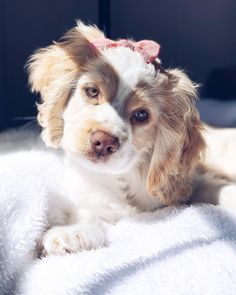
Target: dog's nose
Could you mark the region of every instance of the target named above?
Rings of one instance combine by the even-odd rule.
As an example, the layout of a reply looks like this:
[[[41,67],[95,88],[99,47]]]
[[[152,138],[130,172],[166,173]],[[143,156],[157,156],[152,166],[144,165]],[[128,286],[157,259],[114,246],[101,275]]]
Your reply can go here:
[[[103,156],[109,155],[110,154],[116,152],[119,147],[119,142],[118,138],[115,137],[110,135],[109,134],[99,130],[91,134],[90,139],[92,146],[94,151],[98,157],[102,155]]]

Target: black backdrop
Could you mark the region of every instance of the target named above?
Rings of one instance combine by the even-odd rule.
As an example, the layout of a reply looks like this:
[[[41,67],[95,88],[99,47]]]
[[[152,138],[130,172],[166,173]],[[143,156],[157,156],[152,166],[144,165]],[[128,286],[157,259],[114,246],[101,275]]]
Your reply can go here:
[[[143,39],[155,39],[162,45],[161,58],[165,66],[182,67],[189,73],[192,79],[203,84],[202,93],[203,97],[206,82],[212,75],[211,84],[217,94],[219,85],[227,85],[227,81],[236,82],[235,72],[234,68],[226,69],[236,65],[236,0],[198,0],[194,1],[184,0],[85,0],[0,0],[0,130],[23,123],[19,117],[34,116],[36,112],[35,105],[36,97],[29,92],[27,84],[27,75],[24,69],[24,65],[28,57],[36,48],[48,45],[54,40],[58,39],[63,33],[74,25],[74,21],[79,18],[87,22],[96,24],[105,29],[112,38],[131,36],[138,40]],[[215,74],[214,69],[223,69],[220,75]],[[224,99],[224,91],[224,87],[220,98]],[[221,83],[222,78],[226,80],[226,84]]]

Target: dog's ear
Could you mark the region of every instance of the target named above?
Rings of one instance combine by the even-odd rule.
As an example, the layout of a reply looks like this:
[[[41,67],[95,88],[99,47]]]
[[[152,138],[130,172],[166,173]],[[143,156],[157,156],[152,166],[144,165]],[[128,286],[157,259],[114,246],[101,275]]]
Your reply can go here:
[[[103,35],[96,27],[86,26],[82,23],[79,22],[75,28],[66,33],[64,37],[59,41],[48,47],[36,51],[30,58],[27,65],[29,73],[29,81],[32,91],[39,92],[42,100],[40,104],[38,104],[38,120],[43,129],[42,135],[44,140],[47,145],[56,148],[60,146],[60,142],[63,132],[63,127],[64,123],[62,117],[63,111],[72,92],[78,78],[78,74],[89,61],[98,57],[100,53],[98,51],[88,40]]]
[[[162,100],[161,105],[159,123],[156,140],[150,164],[147,180],[147,189],[149,193],[159,198],[165,205],[173,204],[177,204],[178,202],[187,201],[192,192],[192,175],[195,168],[205,147],[205,143],[201,133],[202,127],[198,112],[195,107],[195,101],[197,97],[197,92],[196,87],[182,71],[178,70],[170,70],[168,78],[163,75],[157,82],[157,88],[159,92],[158,96]]]

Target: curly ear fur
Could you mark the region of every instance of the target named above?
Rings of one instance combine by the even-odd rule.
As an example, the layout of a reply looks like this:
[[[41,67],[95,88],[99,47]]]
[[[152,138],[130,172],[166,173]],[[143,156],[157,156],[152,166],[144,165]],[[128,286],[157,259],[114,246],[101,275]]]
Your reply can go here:
[[[157,94],[160,99],[161,108],[156,143],[154,147],[147,179],[147,189],[151,194],[160,198],[166,205],[187,199],[191,193],[191,177],[194,169],[205,146],[201,133],[201,124],[194,102],[196,98],[196,88],[184,73],[178,70],[169,71],[171,76],[169,79],[164,75],[160,74],[157,80]],[[98,57],[99,53],[89,41],[95,38],[104,37],[103,33],[95,27],[86,26],[79,22],[77,27],[71,30],[59,41],[48,47],[38,50],[30,59],[28,63],[29,76],[29,80],[32,90],[41,93],[42,102],[38,106],[39,113],[38,118],[39,122],[43,128],[43,139],[47,145],[55,148],[59,147],[63,133],[64,124],[62,115],[65,107],[76,83],[80,72],[89,60]]]
[[[38,120],[43,129],[42,135],[43,139],[47,145],[56,148],[60,146],[60,141],[63,134],[63,126],[64,124],[62,116],[64,108],[77,81],[78,75],[81,69],[90,58],[95,58],[99,53],[91,44],[88,40],[95,38],[104,36],[103,33],[98,30],[97,27],[87,26],[80,22],[78,22],[77,27],[71,30],[59,41],[48,47],[36,51],[30,58],[27,65],[29,73],[29,81],[32,91],[39,92],[41,96],[42,102],[38,106]]]
[[[163,76],[159,79],[157,83],[158,94],[161,99],[160,123],[158,128],[156,141],[153,152],[149,169],[147,180],[147,188],[150,194],[159,197],[164,204],[168,205],[188,200],[192,192],[191,180],[193,171],[196,166],[205,147],[205,143],[201,133],[202,125],[200,121],[198,112],[195,107],[195,101],[197,97],[196,87],[182,71],[178,70],[170,70],[171,78],[169,79]]]

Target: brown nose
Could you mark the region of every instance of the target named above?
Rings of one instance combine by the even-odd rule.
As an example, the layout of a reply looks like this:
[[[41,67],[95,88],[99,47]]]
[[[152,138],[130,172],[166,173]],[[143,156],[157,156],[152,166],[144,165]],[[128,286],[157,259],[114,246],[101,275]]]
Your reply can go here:
[[[116,152],[119,147],[119,142],[118,138],[112,136],[102,131],[99,130],[91,134],[90,139],[93,149],[96,154],[97,157],[101,156],[105,156],[110,154]]]

